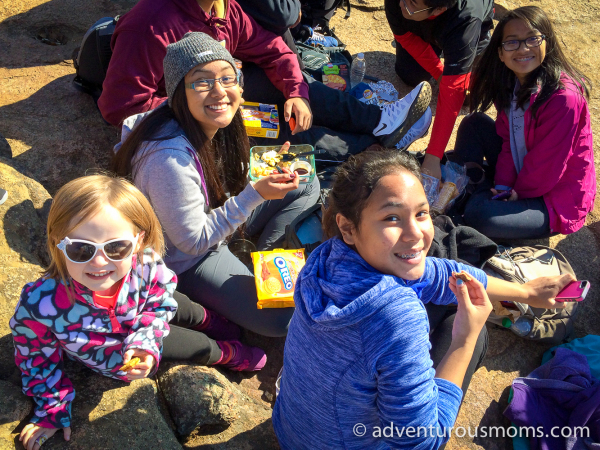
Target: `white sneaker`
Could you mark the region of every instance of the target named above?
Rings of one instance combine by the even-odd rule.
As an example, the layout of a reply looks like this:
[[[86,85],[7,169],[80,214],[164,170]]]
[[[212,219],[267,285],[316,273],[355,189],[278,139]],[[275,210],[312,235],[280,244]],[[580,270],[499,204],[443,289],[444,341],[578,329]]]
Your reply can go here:
[[[0,188],[0,204],[2,204],[7,200],[8,194],[6,190]]]
[[[416,86],[407,96],[391,104],[384,106],[379,124],[372,133],[377,136],[384,147],[393,148],[405,135],[410,129],[421,117],[429,106],[431,98],[431,86],[425,81]]]
[[[426,111],[421,117],[409,130],[396,146],[400,150],[407,150],[410,145],[415,141],[419,139],[425,135],[428,131],[432,121],[432,112],[430,107],[427,107]]]

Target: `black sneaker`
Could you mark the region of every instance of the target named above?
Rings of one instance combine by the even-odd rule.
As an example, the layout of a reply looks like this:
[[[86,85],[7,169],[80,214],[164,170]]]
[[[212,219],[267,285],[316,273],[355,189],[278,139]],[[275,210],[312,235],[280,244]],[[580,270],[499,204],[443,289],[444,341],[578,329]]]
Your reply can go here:
[[[2,204],[7,200],[8,194],[6,190],[0,188],[0,204]]]

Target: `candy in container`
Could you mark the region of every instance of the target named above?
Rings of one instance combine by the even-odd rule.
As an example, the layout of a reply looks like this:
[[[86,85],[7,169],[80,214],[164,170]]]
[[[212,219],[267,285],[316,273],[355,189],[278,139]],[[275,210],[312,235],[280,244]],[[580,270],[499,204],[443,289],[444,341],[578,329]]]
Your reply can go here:
[[[293,298],[296,281],[299,273],[305,263],[304,254],[304,249],[276,249],[272,251],[252,252],[252,258],[253,262],[258,301],[257,305],[258,309],[269,308],[295,307]]]

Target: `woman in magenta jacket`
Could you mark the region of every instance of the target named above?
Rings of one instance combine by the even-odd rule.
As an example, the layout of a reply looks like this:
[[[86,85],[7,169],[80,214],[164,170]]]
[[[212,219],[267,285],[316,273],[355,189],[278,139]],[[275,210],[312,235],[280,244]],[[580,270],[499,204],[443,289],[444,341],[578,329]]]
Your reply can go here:
[[[456,145],[456,157],[460,163],[475,163],[484,167],[485,179],[467,203],[464,214],[465,222],[490,237],[497,240],[539,238],[559,233],[570,234],[584,226],[586,216],[593,208],[596,190],[592,135],[588,105],[588,79],[575,68],[562,52],[550,20],[539,7],[527,6],[511,11],[500,21],[493,34],[491,41],[475,71],[471,88],[471,110],[476,112],[465,118],[459,128]],[[483,114],[493,103],[498,112],[496,121]],[[475,170],[470,170],[471,178],[481,178]]]

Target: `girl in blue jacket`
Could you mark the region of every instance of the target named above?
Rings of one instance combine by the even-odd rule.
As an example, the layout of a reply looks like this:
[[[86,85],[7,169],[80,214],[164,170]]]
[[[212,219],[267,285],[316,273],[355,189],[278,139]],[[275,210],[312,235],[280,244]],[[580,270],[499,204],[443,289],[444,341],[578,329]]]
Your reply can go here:
[[[571,280],[570,276],[537,279],[525,285],[517,285],[486,277],[484,271],[452,261],[426,257],[435,234],[417,163],[413,158],[395,151],[360,153],[339,168],[324,219],[324,229],[329,239],[311,254],[298,279],[295,296],[296,307],[286,341],[281,389],[273,413],[274,428],[283,449],[365,449],[401,448],[437,449],[447,441],[471,376],[483,358],[487,344],[485,321],[492,308],[485,287],[494,299],[525,301],[530,304],[556,307],[553,297]],[[440,323],[431,336],[426,304],[445,305],[458,302],[457,312]],[[452,272],[469,272],[471,280],[463,282],[453,277]]]

